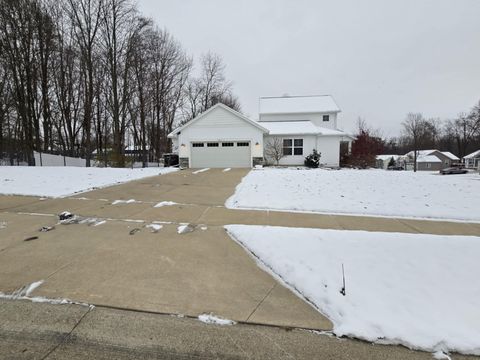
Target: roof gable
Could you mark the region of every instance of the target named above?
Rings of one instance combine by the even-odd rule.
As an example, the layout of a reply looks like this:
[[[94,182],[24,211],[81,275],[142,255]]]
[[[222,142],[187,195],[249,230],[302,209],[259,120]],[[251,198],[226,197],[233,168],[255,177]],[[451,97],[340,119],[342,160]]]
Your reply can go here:
[[[339,112],[341,111],[331,95],[320,95],[318,96],[294,96],[272,97],[261,97],[259,101],[259,114],[284,114],[307,113],[326,113]]]
[[[446,151],[442,151],[441,153],[447,157],[452,160],[460,160],[457,156],[450,152]]]
[[[468,159],[473,158],[480,157],[480,150],[478,150],[474,152],[465,156],[464,155],[464,159]]]
[[[259,129],[264,133],[268,133],[268,129],[267,129],[256,122],[248,118],[242,114],[221,103],[218,103],[188,122],[182,126],[177,128],[168,135],[168,137],[172,137],[176,135],[186,128],[199,121],[206,117],[215,110],[220,108],[232,114],[238,118]]]

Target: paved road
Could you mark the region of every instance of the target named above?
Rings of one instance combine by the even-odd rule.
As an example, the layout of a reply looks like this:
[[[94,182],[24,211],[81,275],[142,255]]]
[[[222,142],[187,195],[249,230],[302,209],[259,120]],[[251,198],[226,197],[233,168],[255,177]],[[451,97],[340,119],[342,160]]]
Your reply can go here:
[[[214,313],[230,319],[255,324],[264,324],[284,327],[329,330],[333,327],[325,317],[257,267],[254,261],[224,232],[223,225],[232,223],[344,229],[476,235],[480,235],[480,224],[471,224],[344,216],[305,214],[265,211],[245,211],[224,209],[223,205],[247,170],[234,170],[227,172],[213,169],[196,175],[187,170],[97,190],[62,199],[40,199],[36,197],[0,196],[0,223],[5,223],[0,232],[0,291],[11,294],[23,286],[39,280],[45,281],[32,295],[50,298],[67,298],[95,305],[170,314],[182,314],[195,317],[202,313]],[[56,215],[65,209],[83,217],[108,220],[97,226],[93,223],[58,225]],[[177,226],[183,223],[192,224],[192,232],[177,234]],[[154,222],[161,223],[164,227],[156,233],[146,226]],[[177,205],[154,208],[159,201],[174,201]],[[135,203],[113,205],[114,200],[136,199]],[[53,230],[46,232],[37,231],[43,226],[56,226]],[[23,241],[32,237],[37,237],[30,241]]]
[[[56,305],[33,303],[26,301],[0,301],[0,359],[207,359],[260,359],[264,360],[301,359],[365,359],[372,360],[399,359],[428,360],[432,359],[431,354],[412,351],[399,346],[372,345],[365,342],[337,338],[296,329],[289,330],[275,327],[241,324],[230,326],[207,325],[195,319],[104,308],[93,308],[76,305]],[[454,359],[469,359],[469,357],[454,355]]]

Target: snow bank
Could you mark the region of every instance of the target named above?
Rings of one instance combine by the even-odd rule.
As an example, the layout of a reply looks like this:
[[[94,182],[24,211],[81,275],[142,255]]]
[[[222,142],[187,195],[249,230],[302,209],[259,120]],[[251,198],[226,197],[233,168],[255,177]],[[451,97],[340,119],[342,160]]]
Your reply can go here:
[[[433,351],[453,351],[480,355],[480,284],[478,277],[480,266],[478,259],[480,252],[480,237],[454,236],[312,229],[234,225],[230,225],[225,227],[234,239],[250,251],[264,268],[273,273],[307,299],[333,322],[335,334],[350,336],[367,340],[402,344],[411,348]],[[346,295],[342,296],[342,263],[345,269]]]
[[[207,324],[224,325],[232,325],[236,324],[236,322],[232,320],[226,319],[216,316],[212,314],[202,314],[198,316],[198,319],[202,322]]]
[[[455,175],[442,176],[436,173],[422,172],[371,170],[342,170],[338,171],[319,169],[312,170],[278,169],[266,169],[262,171],[251,171],[237,187],[235,194],[225,203],[228,208],[265,209],[379,216],[418,218],[429,218],[474,221],[480,221],[480,178],[478,174]]]
[[[209,170],[211,169],[209,168],[205,168],[203,169],[197,170],[191,173],[193,174],[197,174],[208,171]]]
[[[112,205],[125,204],[130,204],[138,202],[134,199],[130,199],[128,200],[116,200],[112,202]]]
[[[63,197],[76,193],[93,189],[130,181],[150,176],[165,174],[177,170],[173,168],[144,168],[140,169],[112,168],[91,168],[69,167],[18,167],[2,166],[0,169],[0,194],[7,194],[40,196]]]
[[[172,206],[177,204],[176,202],[170,201],[164,201],[160,202],[153,206],[156,208],[158,208],[166,206]]]
[[[52,299],[40,296],[30,297],[31,293],[37,288],[44,283],[44,280],[39,280],[41,281],[34,282],[19,289],[10,294],[6,294],[0,291],[0,299],[13,300],[26,300],[39,303],[47,303],[56,305],[73,304],[94,308],[94,306],[89,304],[78,302],[72,301],[68,299],[62,298],[56,299]]]

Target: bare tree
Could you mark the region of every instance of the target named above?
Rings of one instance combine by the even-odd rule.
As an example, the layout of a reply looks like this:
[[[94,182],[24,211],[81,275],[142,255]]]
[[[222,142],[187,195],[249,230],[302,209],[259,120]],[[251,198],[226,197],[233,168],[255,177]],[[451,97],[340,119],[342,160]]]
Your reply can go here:
[[[463,113],[458,116],[457,119],[448,121],[445,126],[445,133],[452,139],[455,144],[457,152],[460,157],[467,155],[467,150],[470,146],[480,134],[480,104],[477,104],[469,114]]]
[[[209,52],[201,57],[201,75],[197,78],[191,78],[187,86],[185,116],[185,122],[195,117],[217,103],[222,103],[240,112],[240,105],[238,99],[231,93],[232,83],[226,79],[225,72],[226,67],[222,59],[219,55]]]
[[[82,126],[84,134],[86,166],[91,166],[91,132],[93,112],[93,104],[95,87],[94,80],[94,59],[95,43],[99,29],[101,25],[102,13],[104,6],[103,0],[68,0],[67,12],[68,12],[75,30],[76,38],[80,49],[84,73],[84,93],[83,116],[83,122]]]
[[[130,95],[129,68],[131,64],[132,39],[141,28],[147,24],[143,21],[139,21],[134,7],[130,1],[126,0],[106,0],[106,5],[104,6],[103,19],[103,37],[104,55],[106,60],[107,76],[108,79],[107,84],[109,92],[108,99],[108,106],[112,122],[113,148],[113,164],[118,167],[124,167],[125,163],[124,151],[125,137],[127,124],[128,108],[128,103]]]
[[[47,151],[58,154],[86,157],[86,166],[91,166],[92,157],[95,152],[104,165],[125,166],[125,144],[133,144],[136,150],[141,150],[143,167],[147,164],[147,153],[158,160],[167,152],[171,152],[171,142],[168,135],[182,120],[192,118],[219,101],[240,111],[239,99],[231,93],[231,83],[225,78],[225,65],[219,55],[209,53],[201,57],[199,77],[191,77],[192,61],[179,42],[175,40],[167,30],[159,30],[151,20],[139,16],[134,0],[0,0],[0,152],[3,158],[8,151],[12,164],[14,158],[35,166],[34,151]]]
[[[417,159],[420,142],[425,130],[425,121],[421,113],[408,113],[405,120],[402,124],[404,129],[405,135],[411,139],[413,147],[414,155],[414,172],[418,171],[417,170]]]
[[[283,150],[283,139],[278,137],[274,137],[266,141],[265,148],[265,150],[264,150],[266,158],[274,160],[277,166],[278,166],[281,159],[285,156]]]

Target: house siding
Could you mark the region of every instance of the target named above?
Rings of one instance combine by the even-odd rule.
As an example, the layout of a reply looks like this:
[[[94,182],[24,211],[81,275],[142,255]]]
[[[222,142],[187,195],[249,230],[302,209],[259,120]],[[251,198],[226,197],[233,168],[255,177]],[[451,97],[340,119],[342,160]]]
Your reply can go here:
[[[251,142],[251,158],[263,158],[263,132],[258,128],[225,109],[218,107],[194,123],[182,130],[178,136],[177,145],[179,157],[185,159],[191,159],[191,142],[220,141],[238,141],[243,140]]]
[[[321,153],[320,164],[327,166],[339,166],[340,156],[340,145],[341,137],[333,136],[300,135],[293,135],[277,136],[265,135],[265,145],[274,138],[287,139],[303,139],[303,155],[289,155],[282,158],[279,163],[280,165],[291,166],[304,165],[304,161],[306,156],[312,153],[314,148]],[[272,159],[267,159],[268,164],[273,164],[276,162]]]
[[[440,162],[419,162],[421,163],[417,163],[417,170],[420,171],[438,171],[446,167]]]
[[[326,112],[324,113],[306,113],[284,114],[260,114],[259,121],[263,121],[267,122],[272,121],[302,121],[309,120],[317,126],[325,128],[333,129],[337,129],[337,112]],[[323,115],[329,115],[330,119],[327,123],[323,121]]]

